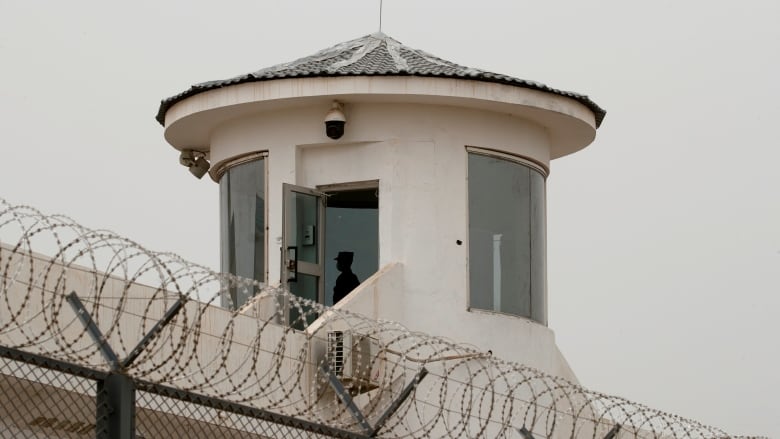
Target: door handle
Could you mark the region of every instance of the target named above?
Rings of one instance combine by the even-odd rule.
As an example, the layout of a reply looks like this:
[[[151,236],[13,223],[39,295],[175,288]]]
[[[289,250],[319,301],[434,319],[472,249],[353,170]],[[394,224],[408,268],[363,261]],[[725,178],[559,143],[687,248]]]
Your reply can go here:
[[[298,268],[297,246],[288,246],[287,251],[287,282],[297,282],[298,272]]]

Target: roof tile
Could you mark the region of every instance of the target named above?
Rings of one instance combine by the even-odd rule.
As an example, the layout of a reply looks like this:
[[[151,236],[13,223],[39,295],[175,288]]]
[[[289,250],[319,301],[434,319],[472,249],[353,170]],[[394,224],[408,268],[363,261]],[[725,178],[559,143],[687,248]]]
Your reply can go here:
[[[304,58],[262,69],[255,72],[223,80],[210,81],[194,85],[184,92],[163,100],[160,105],[156,119],[163,125],[166,111],[179,101],[209,90],[242,83],[296,77],[359,76],[387,76],[406,75],[451,78],[465,78],[473,80],[498,83],[538,90],[571,98],[580,102],[593,111],[598,128],[607,113],[585,95],[572,92],[555,89],[540,83],[458,65],[434,56],[420,50],[410,48],[382,33],[377,33],[341,43]]]

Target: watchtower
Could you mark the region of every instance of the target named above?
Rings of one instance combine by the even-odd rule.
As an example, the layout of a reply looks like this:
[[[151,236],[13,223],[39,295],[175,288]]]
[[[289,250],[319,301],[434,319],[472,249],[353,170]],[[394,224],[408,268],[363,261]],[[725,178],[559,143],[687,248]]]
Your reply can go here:
[[[539,83],[465,67],[404,45],[380,32],[330,47],[307,57],[233,78],[199,84],[162,102],[156,119],[164,126],[166,141],[182,152],[181,160],[197,177],[207,173],[220,186],[221,250],[222,270],[270,284],[287,286],[294,294],[331,306],[337,274],[335,259],[340,251],[353,253],[352,269],[362,284],[333,306],[397,321],[412,329],[451,337],[561,376],[572,377],[547,325],[545,184],[551,161],[589,146],[606,112],[586,96],[555,89]],[[238,306],[250,299],[237,292],[224,304]]]

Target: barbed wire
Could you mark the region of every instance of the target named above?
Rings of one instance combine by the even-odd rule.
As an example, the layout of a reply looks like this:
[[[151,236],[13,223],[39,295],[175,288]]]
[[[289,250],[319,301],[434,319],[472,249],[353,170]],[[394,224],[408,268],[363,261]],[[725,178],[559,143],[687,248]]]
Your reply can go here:
[[[120,372],[136,378],[365,434],[366,426],[374,426],[377,438],[473,437],[534,438],[568,437],[589,438],[721,438],[731,437],[722,430],[620,398],[589,390],[569,381],[520,364],[505,361],[456,342],[408,330],[398,323],[376,320],[304,300],[279,287],[271,287],[191,263],[174,254],[155,252],[110,231],[87,229],[64,215],[45,215],[30,206],[13,206],[0,198],[0,345],[108,372],[112,367],[95,338],[80,320],[68,297],[75,292],[107,343],[120,359],[135,358],[120,363]],[[172,308],[181,307],[153,337],[147,336]],[[237,309],[231,298],[253,296],[253,300]],[[341,393],[331,385],[331,372],[346,387]],[[358,412],[347,410],[349,399]]]

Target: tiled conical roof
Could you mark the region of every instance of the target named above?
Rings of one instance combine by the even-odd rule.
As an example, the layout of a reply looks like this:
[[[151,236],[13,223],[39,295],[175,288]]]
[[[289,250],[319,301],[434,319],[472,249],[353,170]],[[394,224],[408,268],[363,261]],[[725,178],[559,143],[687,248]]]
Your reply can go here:
[[[313,55],[232,78],[206,82],[194,85],[185,91],[162,101],[156,118],[163,125],[166,111],[178,102],[194,95],[213,89],[250,82],[289,78],[315,77],[352,76],[419,76],[466,79],[479,81],[499,83],[542,91],[575,99],[591,109],[595,115],[597,127],[601,124],[606,112],[586,96],[577,93],[555,89],[540,83],[462,66],[439,58],[420,50],[410,48],[382,33],[376,33],[336,45],[318,52]]]

